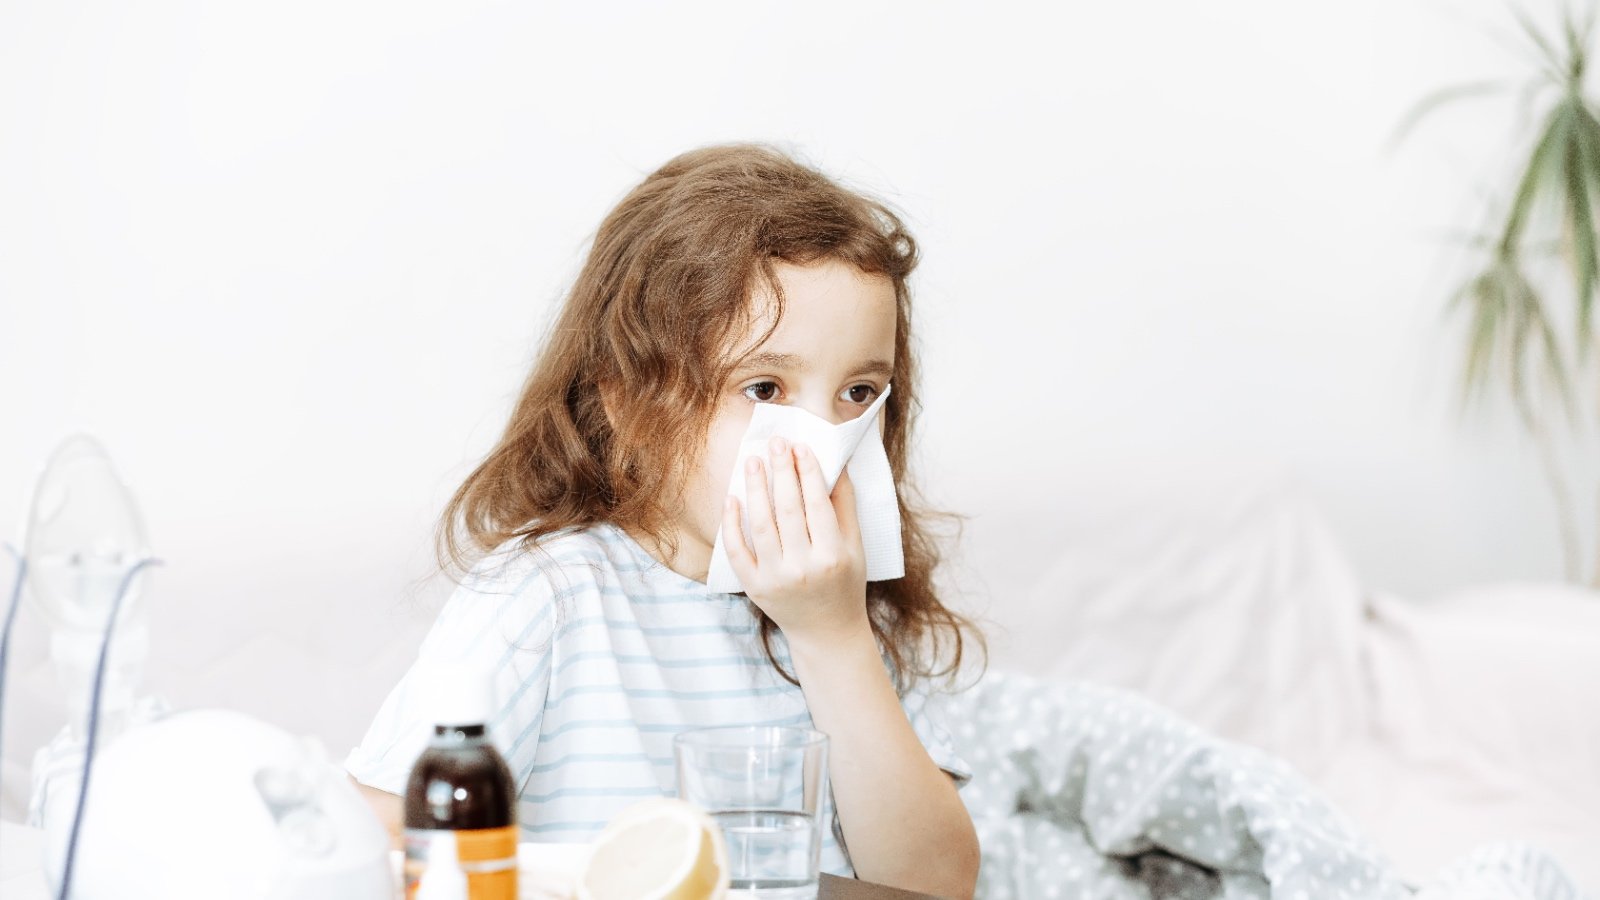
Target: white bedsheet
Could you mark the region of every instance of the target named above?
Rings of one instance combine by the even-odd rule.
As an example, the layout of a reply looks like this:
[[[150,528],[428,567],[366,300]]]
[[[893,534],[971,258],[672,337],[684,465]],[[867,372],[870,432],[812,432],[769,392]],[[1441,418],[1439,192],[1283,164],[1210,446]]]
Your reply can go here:
[[[1600,595],[1564,586],[1507,585],[1424,602],[1368,592],[1313,505],[1287,480],[1267,473],[1179,485],[1170,480],[1133,492],[1118,489],[1037,498],[1037,506],[984,516],[970,528],[973,556],[967,566],[987,584],[995,667],[1062,679],[1080,679],[1136,689],[1212,732],[1284,757],[1358,821],[1409,881],[1425,882],[1446,862],[1485,842],[1520,838],[1555,852],[1589,894],[1600,890]]]

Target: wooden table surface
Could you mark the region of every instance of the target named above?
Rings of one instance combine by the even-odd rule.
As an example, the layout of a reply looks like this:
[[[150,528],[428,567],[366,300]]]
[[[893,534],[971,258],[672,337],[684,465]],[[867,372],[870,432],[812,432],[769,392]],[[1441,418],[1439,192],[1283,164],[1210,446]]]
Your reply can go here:
[[[40,861],[43,834],[35,829],[8,822],[0,822],[0,896],[7,900],[52,900],[46,885]],[[820,877],[818,900],[931,900],[928,896],[861,881],[824,874]]]
[[[819,889],[818,900],[937,900],[927,895],[910,892],[890,887],[822,873],[819,880]]]

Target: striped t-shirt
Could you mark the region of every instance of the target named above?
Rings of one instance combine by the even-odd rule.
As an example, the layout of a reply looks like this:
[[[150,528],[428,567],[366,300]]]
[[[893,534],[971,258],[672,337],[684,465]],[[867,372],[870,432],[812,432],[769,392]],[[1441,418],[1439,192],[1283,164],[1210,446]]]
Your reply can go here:
[[[411,766],[432,734],[416,675],[433,662],[473,656],[493,657],[499,710],[488,726],[517,783],[522,840],[547,842],[589,841],[620,810],[645,797],[676,794],[672,739],[690,728],[751,725],[812,725],[803,692],[774,671],[762,649],[752,603],[740,595],[719,593],[662,565],[621,529],[605,524],[546,537],[534,553],[509,544],[482,560],[449,599],[420,647],[418,660],[386,698],[361,744],[350,753],[344,766],[358,781],[392,793],[403,794]],[[963,784],[972,776],[943,729],[929,719],[926,690],[915,686],[901,698],[909,720],[935,764]],[[823,845],[822,870],[842,875],[853,875],[836,816]],[[779,632],[772,643],[777,657],[790,669],[786,643]]]

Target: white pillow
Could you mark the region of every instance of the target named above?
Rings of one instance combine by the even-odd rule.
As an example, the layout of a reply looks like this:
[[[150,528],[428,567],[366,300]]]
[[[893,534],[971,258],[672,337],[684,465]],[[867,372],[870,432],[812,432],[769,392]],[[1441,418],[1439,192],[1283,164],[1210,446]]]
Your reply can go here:
[[[967,530],[971,564],[989,567],[992,664],[1034,675],[1086,679],[1138,690],[1215,733],[1288,756],[1304,768],[1313,768],[1338,750],[1336,738],[1358,729],[1365,718],[1359,647],[1363,593],[1352,568],[1304,493],[1278,473],[1213,473],[1205,478],[1182,472],[1130,488],[1125,480],[1098,481],[1079,472],[1080,487],[1042,498],[1028,510],[998,510],[976,518]]]

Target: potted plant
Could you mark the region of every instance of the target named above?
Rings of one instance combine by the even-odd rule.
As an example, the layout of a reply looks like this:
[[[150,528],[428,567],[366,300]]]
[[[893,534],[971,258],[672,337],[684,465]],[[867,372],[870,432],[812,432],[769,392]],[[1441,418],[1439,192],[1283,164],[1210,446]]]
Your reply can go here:
[[[1567,577],[1578,581],[1589,555],[1590,583],[1600,587],[1600,547],[1580,548],[1580,514],[1561,451],[1565,440],[1600,420],[1594,298],[1600,286],[1600,251],[1596,228],[1600,215],[1600,118],[1584,87],[1596,16],[1592,3],[1582,12],[1566,6],[1556,27],[1542,30],[1525,12],[1512,8],[1519,36],[1536,65],[1536,73],[1523,84],[1487,83],[1455,86],[1437,93],[1418,104],[1398,133],[1402,137],[1426,116],[1449,102],[1516,89],[1532,127],[1506,197],[1491,210],[1491,227],[1473,242],[1473,271],[1454,292],[1446,310],[1465,326],[1466,342],[1461,378],[1464,400],[1470,403],[1503,391],[1523,428],[1537,444],[1540,463],[1557,505]]]

